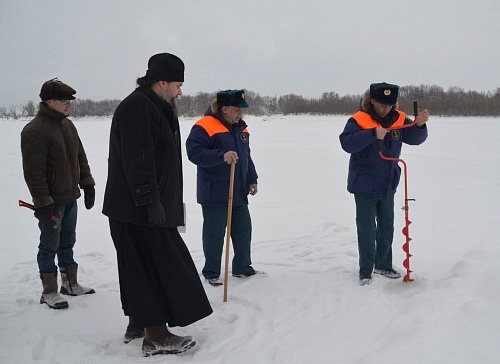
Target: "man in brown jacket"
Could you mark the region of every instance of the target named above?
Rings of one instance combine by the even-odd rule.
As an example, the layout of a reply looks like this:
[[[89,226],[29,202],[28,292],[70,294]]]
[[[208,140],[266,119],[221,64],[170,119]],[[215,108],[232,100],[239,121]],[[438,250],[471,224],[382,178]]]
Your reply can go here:
[[[73,247],[76,241],[77,199],[81,196],[80,188],[84,189],[86,209],[92,208],[95,200],[95,185],[83,146],[74,125],[67,117],[76,91],[56,78],[43,83],[40,94],[41,101],[36,117],[23,128],[21,135],[21,147],[23,163],[24,177],[33,199],[35,211],[34,215],[39,221],[38,225],[41,231],[37,259],[43,290],[39,303],[46,303],[50,308],[61,309],[68,307],[68,302],[58,294],[57,271],[55,256],[57,256],[62,282],[60,293],[75,296],[95,293],[94,289],[81,286],[77,281],[77,272],[78,266],[73,257]]]

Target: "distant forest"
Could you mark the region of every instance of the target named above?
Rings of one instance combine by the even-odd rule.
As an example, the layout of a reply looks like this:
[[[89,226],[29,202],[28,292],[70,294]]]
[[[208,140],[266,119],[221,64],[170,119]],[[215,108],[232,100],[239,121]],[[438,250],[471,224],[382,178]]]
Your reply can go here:
[[[425,108],[429,109],[432,115],[443,116],[500,116],[500,87],[493,91],[484,92],[468,91],[458,87],[451,87],[446,91],[440,86],[420,85],[422,86],[401,86],[397,107],[409,114],[413,114],[413,100],[417,100],[421,111]],[[250,107],[245,110],[245,114],[261,116],[266,115],[285,114],[351,115],[359,109],[362,94],[341,96],[335,92],[325,92],[318,98],[308,98],[303,96],[292,94],[281,96],[262,96],[253,91],[247,90],[246,97]],[[75,117],[94,116],[112,116],[120,100],[108,100],[96,101],[88,99],[77,99],[72,102],[71,116]],[[216,92],[210,93],[201,92],[195,95],[184,95],[176,100],[179,116],[192,117],[201,116],[215,97]],[[0,118],[16,119],[22,117],[32,117],[37,113],[38,104],[29,100],[26,105],[0,107]]]

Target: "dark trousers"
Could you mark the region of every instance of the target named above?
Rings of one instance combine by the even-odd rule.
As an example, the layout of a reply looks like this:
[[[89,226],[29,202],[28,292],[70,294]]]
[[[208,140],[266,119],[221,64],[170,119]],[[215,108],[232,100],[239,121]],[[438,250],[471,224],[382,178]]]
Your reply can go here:
[[[221,261],[227,224],[227,219],[228,207],[212,207],[202,206],[202,211],[204,220],[202,236],[205,259],[205,264],[202,273],[205,278],[216,278],[220,276],[221,270]],[[233,206],[232,213],[231,236],[234,254],[232,262],[232,274],[246,274],[252,271],[251,262],[251,245],[252,227],[250,214],[248,209],[248,205]]]
[[[374,268],[383,270],[392,268],[392,245],[394,229],[394,198],[382,199],[373,199],[364,197],[359,195],[355,195],[356,211],[356,220],[358,239],[359,263],[359,274],[365,276],[371,276]]]
[[[75,263],[73,250],[76,240],[77,210],[77,202],[76,200],[66,203],[56,203],[53,210],[53,215],[61,220],[57,223],[51,220],[47,221],[39,221],[38,225],[40,230],[40,240],[38,248],[37,261],[40,273],[57,273],[57,268],[54,261],[57,254],[58,264],[59,267],[66,267]]]

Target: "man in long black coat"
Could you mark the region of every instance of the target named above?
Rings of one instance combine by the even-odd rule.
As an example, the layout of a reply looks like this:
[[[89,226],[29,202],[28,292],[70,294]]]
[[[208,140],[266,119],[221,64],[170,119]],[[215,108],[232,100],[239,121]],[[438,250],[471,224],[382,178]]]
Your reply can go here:
[[[107,183],[104,199],[103,212],[109,219],[111,235],[117,251],[120,292],[123,310],[129,321],[124,341],[145,336],[142,348],[144,355],[166,354],[183,352],[196,344],[190,336],[182,337],[170,333],[167,326],[186,326],[211,314],[212,310],[189,252],[177,229],[184,225],[182,164],[180,141],[180,129],[175,107],[175,99],[182,94],[181,89],[184,79],[184,65],[181,59],[171,54],[161,53],[150,58],[146,75],[137,80],[138,87],[117,107],[111,124]]]

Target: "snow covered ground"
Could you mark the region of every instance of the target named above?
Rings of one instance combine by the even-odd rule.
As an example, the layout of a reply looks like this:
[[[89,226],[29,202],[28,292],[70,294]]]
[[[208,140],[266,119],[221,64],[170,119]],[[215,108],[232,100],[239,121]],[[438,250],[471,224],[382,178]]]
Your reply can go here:
[[[36,262],[38,231],[36,220],[28,209],[17,207],[18,199],[31,200],[22,175],[19,134],[26,121],[0,121],[0,220],[1,234],[0,257],[0,363],[250,363],[499,363],[500,283],[497,272],[500,255],[500,187],[499,118],[430,118],[429,125],[430,136],[422,146],[404,146],[402,156],[408,166],[410,204],[411,267],[415,281],[410,283],[375,276],[372,285],[359,287],[357,276],[357,253],[353,198],[346,190],[348,155],[339,148],[338,136],[347,120],[347,116],[286,116],[258,117],[248,116],[252,151],[259,175],[259,193],[249,200],[254,225],[253,256],[254,268],[268,272],[268,276],[245,279],[229,278],[229,301],[223,304],[223,289],[204,284],[214,310],[212,315],[188,327],[172,329],[174,333],[193,336],[198,344],[191,350],[177,356],[141,357],[141,339],[123,345],[122,338],[127,322],[121,310],[115,254],[105,217],[100,212],[106,178],[109,119],[80,119],[74,120],[86,149],[97,186],[96,206],[90,211],[80,208],[75,255],[80,267],[80,283],[96,288],[97,294],[83,297],[68,297],[70,309],[57,311],[39,304],[41,289]],[[195,166],[186,160],[184,170],[188,225],[184,238],[200,271],[203,263],[201,244],[201,211],[195,200]],[[402,272],[404,212],[398,208],[403,205],[404,191],[401,184],[396,199],[396,229],[394,245],[394,266]],[[184,141],[195,119],[181,119]]]

